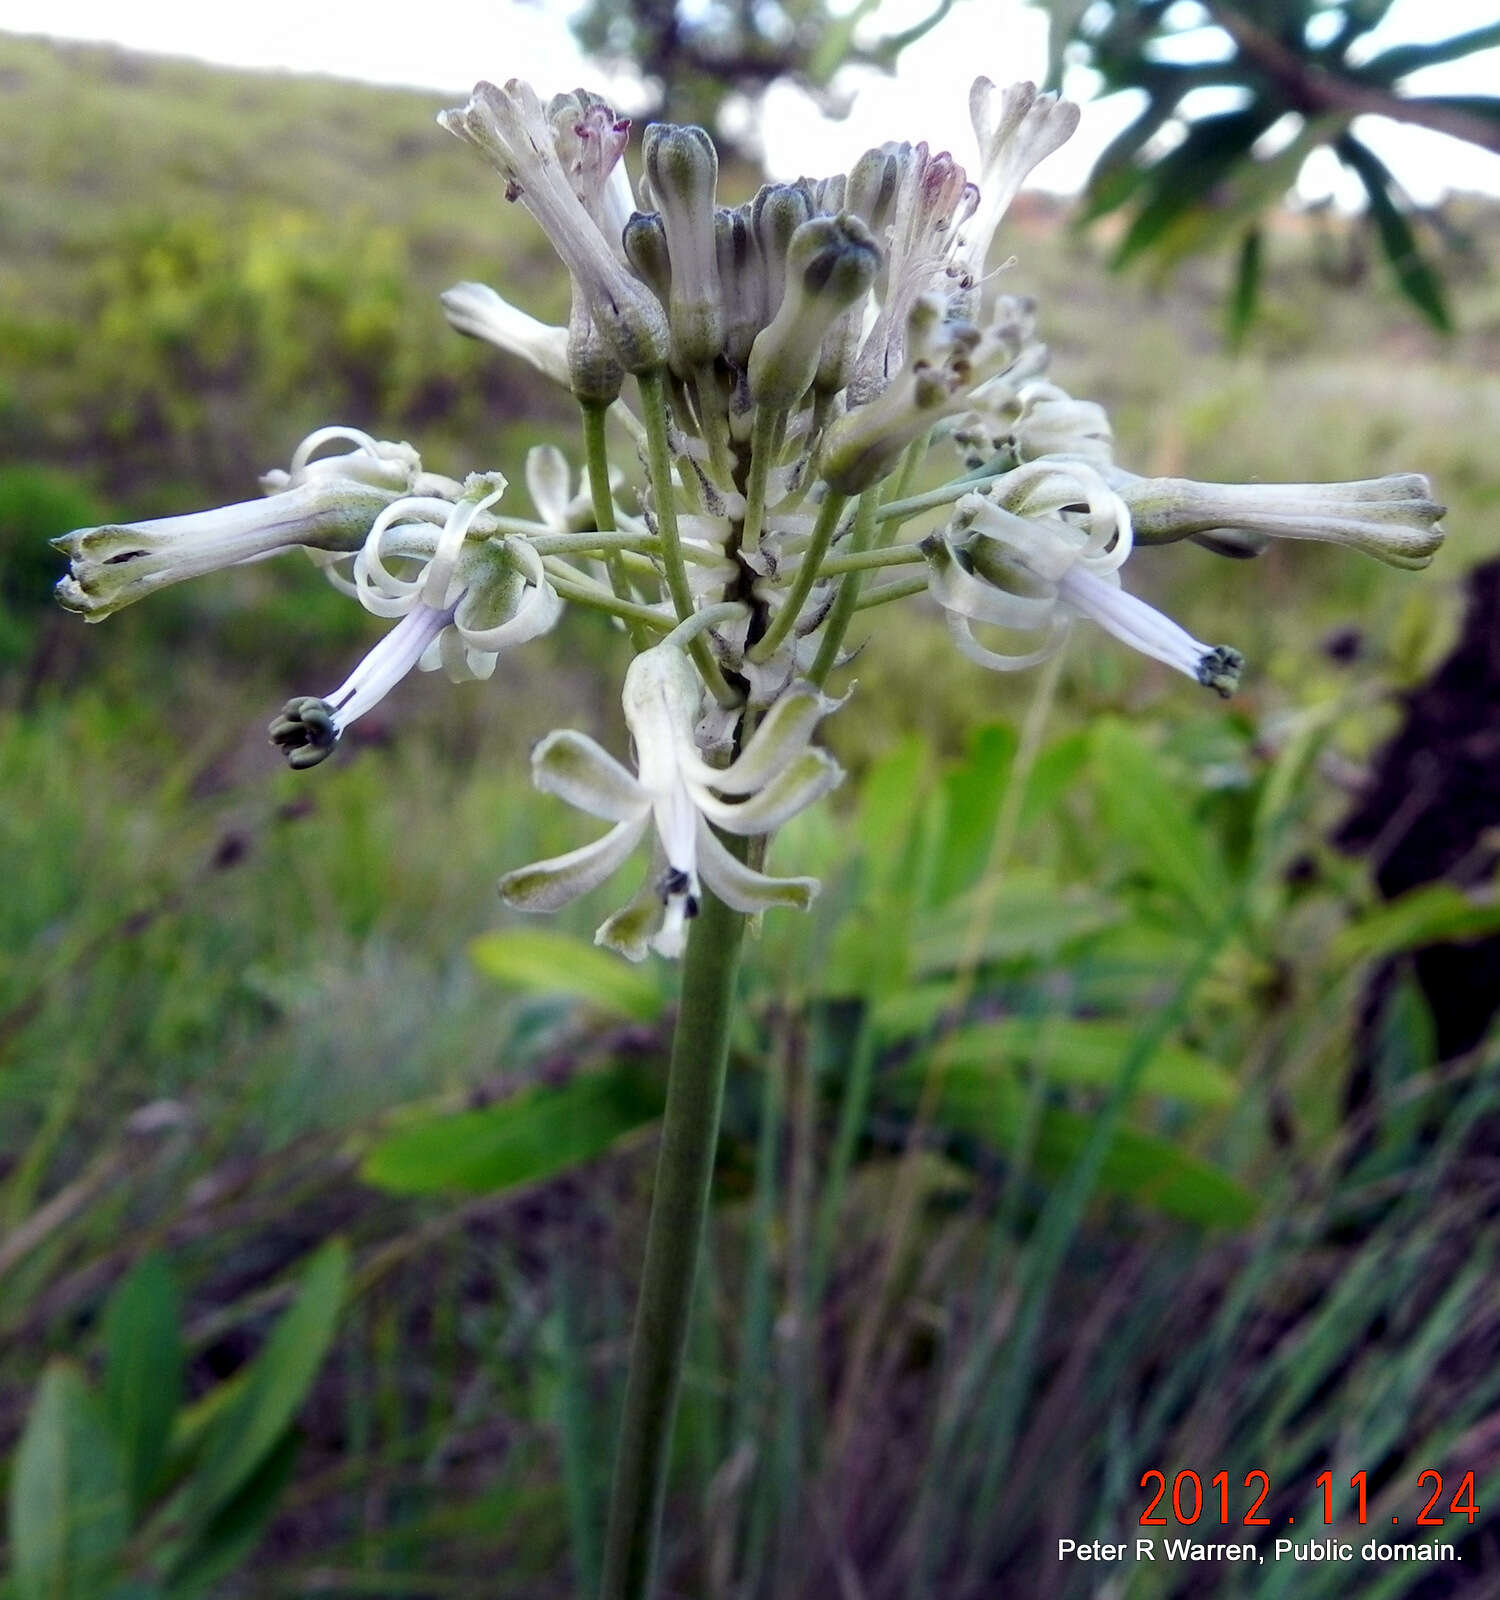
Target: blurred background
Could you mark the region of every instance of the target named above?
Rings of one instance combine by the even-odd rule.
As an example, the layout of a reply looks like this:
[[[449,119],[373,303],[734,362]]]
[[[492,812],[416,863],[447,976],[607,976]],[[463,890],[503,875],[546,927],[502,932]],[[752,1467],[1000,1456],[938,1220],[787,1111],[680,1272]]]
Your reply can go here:
[[[596,955],[588,939],[611,894],[543,926],[501,910],[496,875],[582,838],[526,781],[530,743],[561,724],[620,748],[621,641],[588,615],[511,657],[487,685],[409,680],[313,774],[283,771],[263,731],[285,698],[338,683],[380,628],[296,561],[211,577],[90,628],[52,606],[58,533],[245,499],[310,429],[333,420],[415,443],[435,471],[504,468],[517,498],[530,445],[577,445],[572,405],[519,364],[450,333],[436,296],[466,278],[561,321],[567,290],[542,235],[432,118],[478,75],[607,86],[633,115],[702,119],[725,139],[728,198],[891,137],[968,148],[962,102],[971,74],[1049,76],[1090,101],[1077,150],[1044,167],[1008,222],[1006,287],[1038,296],[1056,381],[1111,410],[1123,463],[1140,472],[1247,481],[1431,475],[1450,541],[1422,575],[1306,544],[1235,564],[1188,545],[1133,558],[1134,585],[1202,637],[1240,645],[1251,670],[1227,707],[1080,628],[1057,674],[999,679],[961,661],[921,602],[877,630],[829,737],[851,780],[777,844],[778,865],[825,879],[814,913],[771,920],[751,949],[671,1488],[662,1592],[692,1598],[1500,1594],[1500,1298],[1493,1287],[1500,1190],[1500,564],[1500,117],[1492,98],[1500,31],[1482,8],[1259,0],[1232,11],[1140,0],[1035,8],[782,4],[384,9],[256,7],[217,32],[164,5],[101,21],[98,8],[6,0],[0,42],[0,1434],[9,1505],[6,1584],[15,1596],[570,1596],[594,1589],[675,976]],[[1324,1535],[1325,1488],[1339,1532],[1452,1547],[1368,1563],[1080,1567],[1055,1559],[1058,1537],[1133,1539],[1155,1488],[1169,1526],[1209,1539]]]

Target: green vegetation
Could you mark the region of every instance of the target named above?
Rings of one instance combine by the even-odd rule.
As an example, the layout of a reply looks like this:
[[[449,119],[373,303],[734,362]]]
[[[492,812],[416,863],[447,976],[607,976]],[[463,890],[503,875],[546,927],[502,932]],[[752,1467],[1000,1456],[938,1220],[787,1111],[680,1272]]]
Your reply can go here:
[[[461,277],[534,285],[528,309],[556,316],[565,297],[529,224],[432,125],[429,97],[256,76],[0,41],[0,788],[0,1442],[8,1462],[10,1591],[19,1598],[179,1594],[560,1597],[591,1592],[661,1095],[672,986],[662,971],[596,964],[590,904],[538,932],[498,906],[499,872],[576,844],[587,831],[527,787],[524,751],[561,720],[620,747],[613,634],[588,617],[510,658],[487,686],[406,685],[315,774],[282,771],[262,730],[287,695],[337,682],[365,634],[311,570],[267,566],[204,582],[90,629],[50,611],[42,539],[92,516],[183,510],[239,497],[323,420],[436,442],[439,471],[499,455],[519,487],[526,446],[547,437],[577,453],[568,408],[520,369],[448,332],[435,293]],[[1407,689],[1450,644],[1464,570],[1500,549],[1500,289],[1481,276],[1457,284],[1459,337],[1439,343],[1381,285],[1337,286],[1316,270],[1333,224],[1285,224],[1250,359],[1231,365],[1216,345],[1217,283],[1193,267],[1163,300],[1115,280],[1039,206],[1010,231],[1016,289],[1040,294],[1060,381],[1111,406],[1126,462],[1208,478],[1350,478],[1420,468],[1450,504],[1450,545],[1420,578],[1306,547],[1272,549],[1254,586],[1230,583],[1210,555],[1134,565],[1196,632],[1243,645],[1253,672],[1228,710],[1080,632],[1058,675],[1001,681],[958,662],[921,610],[861,666],[859,694],[828,731],[859,782],[787,831],[776,864],[826,879],[813,914],[772,918],[747,953],[747,1022],[734,1041],[701,1313],[692,1334],[664,1560],[677,1593],[796,1600],[855,1572],[870,1598],[1090,1593],[1101,1575],[1056,1562],[1054,1539],[1133,1536],[1146,1469],[1231,1473],[1268,1472],[1272,1522],[1316,1523],[1315,1474],[1369,1472],[1371,1525],[1415,1518],[1420,1470],[1475,1471],[1481,1531],[1499,1491],[1500,1311],[1482,1219],[1500,1203],[1492,1154],[1500,1060],[1494,1045],[1439,1063],[1410,950],[1500,928],[1493,903],[1437,888],[1382,906],[1362,863],[1326,842]],[[1423,1569],[1267,1566],[1129,1569],[1122,1594],[1415,1595]],[[1322,647],[1349,625],[1362,637],[1353,667]]]

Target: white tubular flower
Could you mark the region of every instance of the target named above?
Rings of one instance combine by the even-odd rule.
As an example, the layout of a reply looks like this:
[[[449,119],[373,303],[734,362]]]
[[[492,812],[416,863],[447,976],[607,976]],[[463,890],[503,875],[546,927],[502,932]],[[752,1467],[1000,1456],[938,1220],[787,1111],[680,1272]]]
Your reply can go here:
[[[533,446],[527,453],[524,474],[528,494],[541,522],[550,532],[565,534],[594,528],[592,498],[585,475],[581,475],[576,493],[567,459],[561,450],[551,445]],[[622,480],[618,472],[612,468],[609,475],[611,488],[615,489]]]
[[[622,705],[636,751],[637,772],[633,775],[591,739],[574,731],[558,731],[543,739],[532,754],[535,785],[615,827],[591,845],[507,874],[499,885],[507,903],[526,911],[551,912],[600,885],[622,865],[654,825],[658,857],[640,894],[599,928],[595,941],[638,961],[652,948],[671,958],[682,953],[687,921],[697,913],[704,885],[737,912],[754,913],[779,904],[805,909],[819,886],[810,878],[772,878],[745,865],[717,838],[715,827],[737,836],[767,835],[837,785],[843,772],[827,753],[809,746],[813,729],[832,704],[808,684],[795,685],[771,708],[737,760],[721,770],[707,765],[694,742],[702,696],[700,682],[684,651],[670,640],[637,656],[626,673]]]
[[[301,770],[318,764],[330,754],[347,727],[381,702],[414,668],[452,620],[452,612],[415,605],[369,653],[344,683],[325,697],[294,697],[268,729],[271,742],[282,750],[291,768]]]
[[[569,384],[568,329],[546,324],[517,308],[487,285],[464,281],[443,292],[440,298],[448,321],[459,333],[490,343],[501,350],[521,358],[542,374],[566,388]]]
[[[1347,483],[1226,485],[1178,479],[1147,479],[1116,469],[1109,480],[1129,506],[1141,543],[1166,543],[1190,537],[1232,549],[1246,537],[1253,543],[1262,538],[1300,539],[1344,544],[1393,566],[1409,569],[1425,568],[1444,539],[1444,530],[1437,525],[1447,509],[1433,500],[1428,479],[1415,473]]]
[[[439,124],[476,146],[506,178],[508,198],[519,199],[536,219],[565,264],[593,322],[610,343],[625,370],[638,373],[659,368],[665,361],[668,341],[665,315],[654,297],[625,267],[618,236],[606,236],[600,219],[613,220],[613,210],[601,198],[598,215],[592,214],[579,195],[579,187],[593,194],[596,175],[588,163],[580,164],[569,142],[583,125],[563,114],[558,120],[567,133],[562,143],[570,158],[565,166],[558,131],[531,86],[515,78],[502,89],[485,82],[477,84],[467,106],[439,113]],[[618,161],[618,148],[612,156],[601,155],[598,166]]]
[[[949,532],[926,542],[930,590],[943,608],[950,632],[963,655],[992,670],[1015,671],[1038,663],[1057,650],[1075,617],[1087,617],[1135,649],[1228,696],[1237,684],[1243,660],[1235,650],[1204,645],[1160,612],[1119,588],[1118,570],[1133,547],[1129,510],[1096,472],[1080,461],[1038,462],[1007,476],[991,493],[966,495],[958,502]],[[995,626],[1019,637],[1025,647],[1001,653],[986,648],[973,638],[972,622]]]
[[[55,587],[59,603],[94,623],[142,598],[177,583],[235,565],[256,561],[299,547],[314,553],[345,553],[358,549],[375,517],[397,497],[409,493],[421,477],[419,458],[410,445],[377,441],[353,428],[324,428],[307,437],[294,454],[289,471],[272,471],[261,480],[267,497],[212,510],[130,524],[108,525],[75,531],[52,542],[69,557],[69,571]],[[314,451],[335,440],[354,443],[353,451],[313,460]]]
[[[982,277],[989,249],[1001,220],[1030,172],[1071,137],[1079,122],[1079,107],[1052,94],[1038,94],[1034,84],[1020,81],[1000,91],[988,78],[979,77],[970,91],[970,113],[980,150],[979,203],[964,233],[957,257],[974,277]]]
[[[958,231],[975,210],[979,193],[949,152],[932,155],[925,143],[898,146],[888,155],[899,176],[893,199],[882,273],[881,310],[865,338],[851,380],[852,398],[860,403],[878,392],[902,366],[905,354],[904,337],[911,308],[921,295],[934,293],[945,296],[960,285],[958,277],[949,277],[948,264],[959,237]]]
[[[1026,462],[1049,456],[1080,460],[1102,469],[1113,464],[1113,432],[1105,410],[1097,403],[1077,400],[1053,383],[1032,383],[1021,390],[1018,397],[1020,410],[1011,435],[1017,459]]]
[[[400,619],[339,688],[324,696],[295,697],[271,727],[270,736],[294,768],[311,767],[327,757],[349,725],[374,707],[413,669],[443,670],[454,683],[491,677],[501,652],[549,631],[563,610],[535,549],[523,539],[474,536],[474,524],[507,487],[501,474],[472,476],[456,504],[430,497],[407,497],[386,507],[377,518],[355,561],[355,592],[365,608],[376,615]],[[414,577],[399,576],[388,563],[415,568]]]
[[[949,318],[944,301],[938,295],[922,295],[915,300],[907,319],[903,368],[871,401],[854,406],[829,429],[820,466],[823,478],[839,493],[860,493],[885,475],[908,444],[969,404],[971,390],[1006,369],[1022,352],[1023,328],[1011,313],[1010,302],[1002,302],[984,330],[965,320]]]
[[[546,107],[560,161],[581,204],[594,220],[618,256],[623,228],[637,206],[623,158],[631,125],[628,118],[621,118],[602,98],[582,89],[555,95]]]

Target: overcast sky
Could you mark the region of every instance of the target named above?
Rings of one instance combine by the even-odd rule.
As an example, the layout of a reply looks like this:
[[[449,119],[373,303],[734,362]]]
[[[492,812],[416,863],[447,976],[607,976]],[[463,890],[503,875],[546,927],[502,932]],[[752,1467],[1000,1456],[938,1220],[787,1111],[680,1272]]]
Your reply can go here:
[[[543,93],[584,83],[628,99],[629,85],[607,85],[583,62],[568,30],[569,0],[419,0],[254,0],[254,4],[220,6],[169,0],[0,0],[0,30],[97,40],[239,66],[320,73],[462,93],[477,78],[528,77]],[[923,138],[964,158],[972,144],[965,111],[968,81],[981,71],[1001,82],[1040,75],[1045,66],[1045,18],[1019,0],[963,0],[938,29],[904,54],[895,81],[875,76],[853,80],[854,107],[846,122],[829,122],[793,90],[773,90],[765,130],[766,162],[775,177],[842,168],[865,148],[889,138]],[[1500,157],[1437,135],[1363,118],[1360,130],[1419,202],[1428,203],[1449,189],[1480,189],[1500,195]],[[1495,21],[1495,0],[1396,0],[1380,32],[1383,42],[1429,40]],[[1130,115],[1129,105],[1108,101],[1086,106],[1081,132],[1040,170],[1036,180],[1050,189],[1076,189],[1098,150]],[[1500,88],[1500,49],[1414,79],[1425,91],[1473,92]],[[1308,196],[1324,190],[1349,201],[1359,192],[1331,156],[1303,178]],[[890,29],[923,12],[930,0],[888,0],[880,21]],[[1088,85],[1081,74],[1069,90],[1081,95]]]

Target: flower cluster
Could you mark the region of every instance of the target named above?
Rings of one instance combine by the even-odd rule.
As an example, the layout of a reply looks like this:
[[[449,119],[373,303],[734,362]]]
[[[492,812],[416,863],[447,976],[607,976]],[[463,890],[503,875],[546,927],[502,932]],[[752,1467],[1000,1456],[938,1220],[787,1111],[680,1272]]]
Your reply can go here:
[[[579,491],[557,450],[533,450],[525,469],[534,516],[513,515],[498,472],[456,480],[425,471],[414,449],[344,428],[318,430],[253,501],[192,516],[82,530],[59,541],[71,563],[58,598],[93,621],[178,580],[300,547],[339,589],[394,626],[336,691],[292,700],[270,730],[293,767],[312,766],[412,668],[442,668],[454,680],[490,677],[502,652],[550,630],[569,603],[612,615],[637,650],[623,687],[635,772],[575,731],[550,734],[533,755],[535,783],[613,826],[593,844],[506,875],[501,893],[525,910],[550,910],[600,884],[653,832],[655,857],[642,889],[597,935],[632,958],[677,951],[705,890],[740,911],[807,904],[817,884],[759,870],[771,834],[839,781],[837,764],[810,744],[857,615],[913,595],[930,598],[965,656],[997,671],[1028,667],[1055,650],[1079,618],[1223,695],[1235,689],[1243,663],[1233,648],[1203,644],[1121,585],[1134,546],[1191,540],[1228,556],[1254,556],[1274,537],[1341,542],[1403,568],[1425,566],[1443,537],[1425,479],[1407,475],[1354,484],[1231,486],[1137,476],[1117,464],[1106,414],[1049,382],[1032,301],[996,291],[985,265],[1008,206],[1031,171],[1074,131],[1077,108],[1026,83],[999,89],[981,77],[969,98],[979,157],[971,169],[922,143],[886,143],[835,176],[767,186],[738,208],[718,205],[718,155],[702,129],[659,124],[645,130],[638,187],[624,165],[630,124],[585,90],[542,101],[526,83],[484,84],[439,122],[478,151],[547,234],[572,285],[568,327],[546,326],[481,284],[459,284],[442,298],[453,327],[519,357],[571,391],[581,406],[586,466]],[[956,447],[960,467],[935,487],[921,487],[929,449]],[[611,434],[640,471],[611,472]]]

